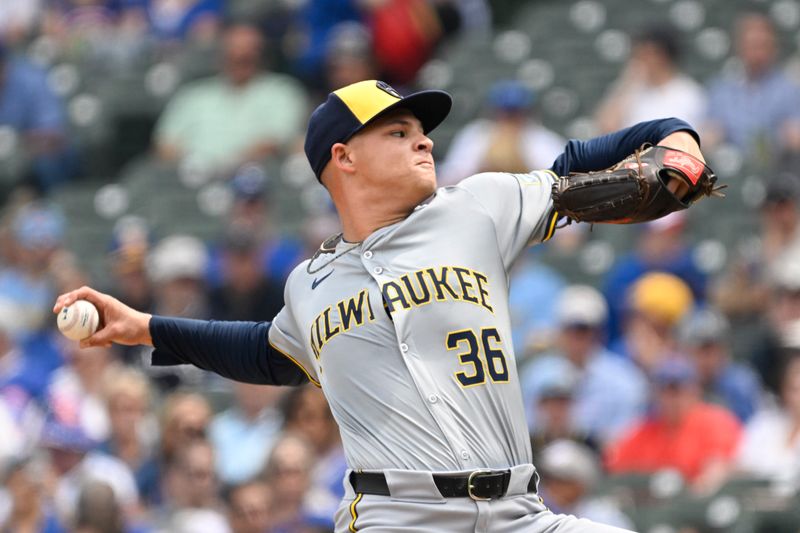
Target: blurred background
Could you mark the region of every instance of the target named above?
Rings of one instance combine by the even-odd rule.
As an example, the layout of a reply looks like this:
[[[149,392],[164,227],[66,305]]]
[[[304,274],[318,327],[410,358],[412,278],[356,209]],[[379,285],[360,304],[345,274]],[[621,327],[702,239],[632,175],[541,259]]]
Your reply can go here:
[[[705,200],[687,212],[637,227],[566,226],[552,241],[527,251],[511,275],[514,340],[542,496],[550,508],[645,532],[799,532],[800,528],[800,5],[795,0],[67,0],[0,0],[0,523],[3,531],[54,532],[302,533],[331,531],[345,466],[336,426],[318,388],[292,390],[236,384],[191,368],[149,368],[149,351],[137,348],[79,350],[54,331],[53,296],[87,282],[144,311],[177,316],[239,320],[270,320],[283,304],[283,282],[292,268],[339,228],[331,204],[301,152],[306,119],[330,90],[362,79],[383,78],[403,93],[426,87],[448,90],[456,99],[451,117],[432,134],[440,181],[447,186],[484,169],[516,172],[549,167],[568,138],[586,138],[652,118],[677,115],[701,131],[704,153],[727,189],[727,198]]]

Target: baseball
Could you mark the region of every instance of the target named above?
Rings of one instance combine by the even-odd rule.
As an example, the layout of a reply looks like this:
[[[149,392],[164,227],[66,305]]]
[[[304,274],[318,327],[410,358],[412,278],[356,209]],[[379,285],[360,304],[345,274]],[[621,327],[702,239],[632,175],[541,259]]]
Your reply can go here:
[[[92,335],[97,330],[99,322],[99,315],[95,306],[91,303],[85,300],[77,300],[72,305],[64,307],[58,315],[57,322],[58,327],[62,334],[68,338],[74,340],[82,340]]]

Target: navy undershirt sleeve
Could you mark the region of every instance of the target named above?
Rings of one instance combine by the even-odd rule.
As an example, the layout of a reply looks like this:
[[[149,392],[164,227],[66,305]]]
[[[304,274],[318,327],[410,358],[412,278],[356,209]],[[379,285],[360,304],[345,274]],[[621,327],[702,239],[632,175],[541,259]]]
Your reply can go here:
[[[556,160],[551,168],[558,176],[565,176],[572,172],[583,172],[603,170],[612,166],[631,154],[644,143],[656,144],[672,133],[679,131],[686,131],[699,141],[699,137],[695,130],[685,121],[675,118],[666,118],[640,123],[613,133],[595,138],[587,141],[571,140],[567,143],[564,151]]]
[[[224,377],[247,383],[277,385],[301,385],[309,381],[304,372],[294,363],[270,345],[268,338],[270,322],[243,322],[209,321],[153,316],[150,321],[150,332],[153,343],[152,364],[156,366],[191,364],[203,369],[212,371]]]

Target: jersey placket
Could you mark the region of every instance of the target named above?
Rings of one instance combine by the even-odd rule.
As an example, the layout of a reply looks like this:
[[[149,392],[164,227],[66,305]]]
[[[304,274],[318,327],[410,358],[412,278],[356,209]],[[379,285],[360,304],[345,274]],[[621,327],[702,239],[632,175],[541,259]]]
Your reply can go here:
[[[405,365],[414,380],[418,393],[449,444],[456,464],[462,465],[458,470],[467,470],[475,467],[472,454],[455,418],[443,398],[435,377],[431,374],[422,354],[418,351],[409,329],[406,324],[410,312],[401,310],[391,316],[398,348]],[[361,254],[361,262],[364,268],[380,288],[388,281],[393,281],[397,276],[391,270],[391,264],[383,260],[378,250],[369,249],[369,243],[365,242],[364,250]]]

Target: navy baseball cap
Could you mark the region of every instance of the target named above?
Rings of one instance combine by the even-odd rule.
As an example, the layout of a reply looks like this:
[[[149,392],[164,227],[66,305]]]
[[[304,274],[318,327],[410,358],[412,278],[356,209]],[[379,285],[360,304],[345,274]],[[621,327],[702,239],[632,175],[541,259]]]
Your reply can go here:
[[[535,98],[533,92],[522,83],[515,80],[502,80],[493,84],[487,96],[487,102],[490,107],[499,111],[514,112],[524,111],[530,108],[534,102]]]
[[[329,94],[327,100],[314,111],[310,118],[305,143],[305,153],[318,180],[331,157],[331,147],[337,143],[344,143],[372,122],[391,111],[400,108],[409,110],[419,119],[426,134],[439,125],[447,116],[452,106],[452,98],[447,92],[436,90],[426,90],[403,97],[388,84],[377,80],[366,80],[346,86]]]

